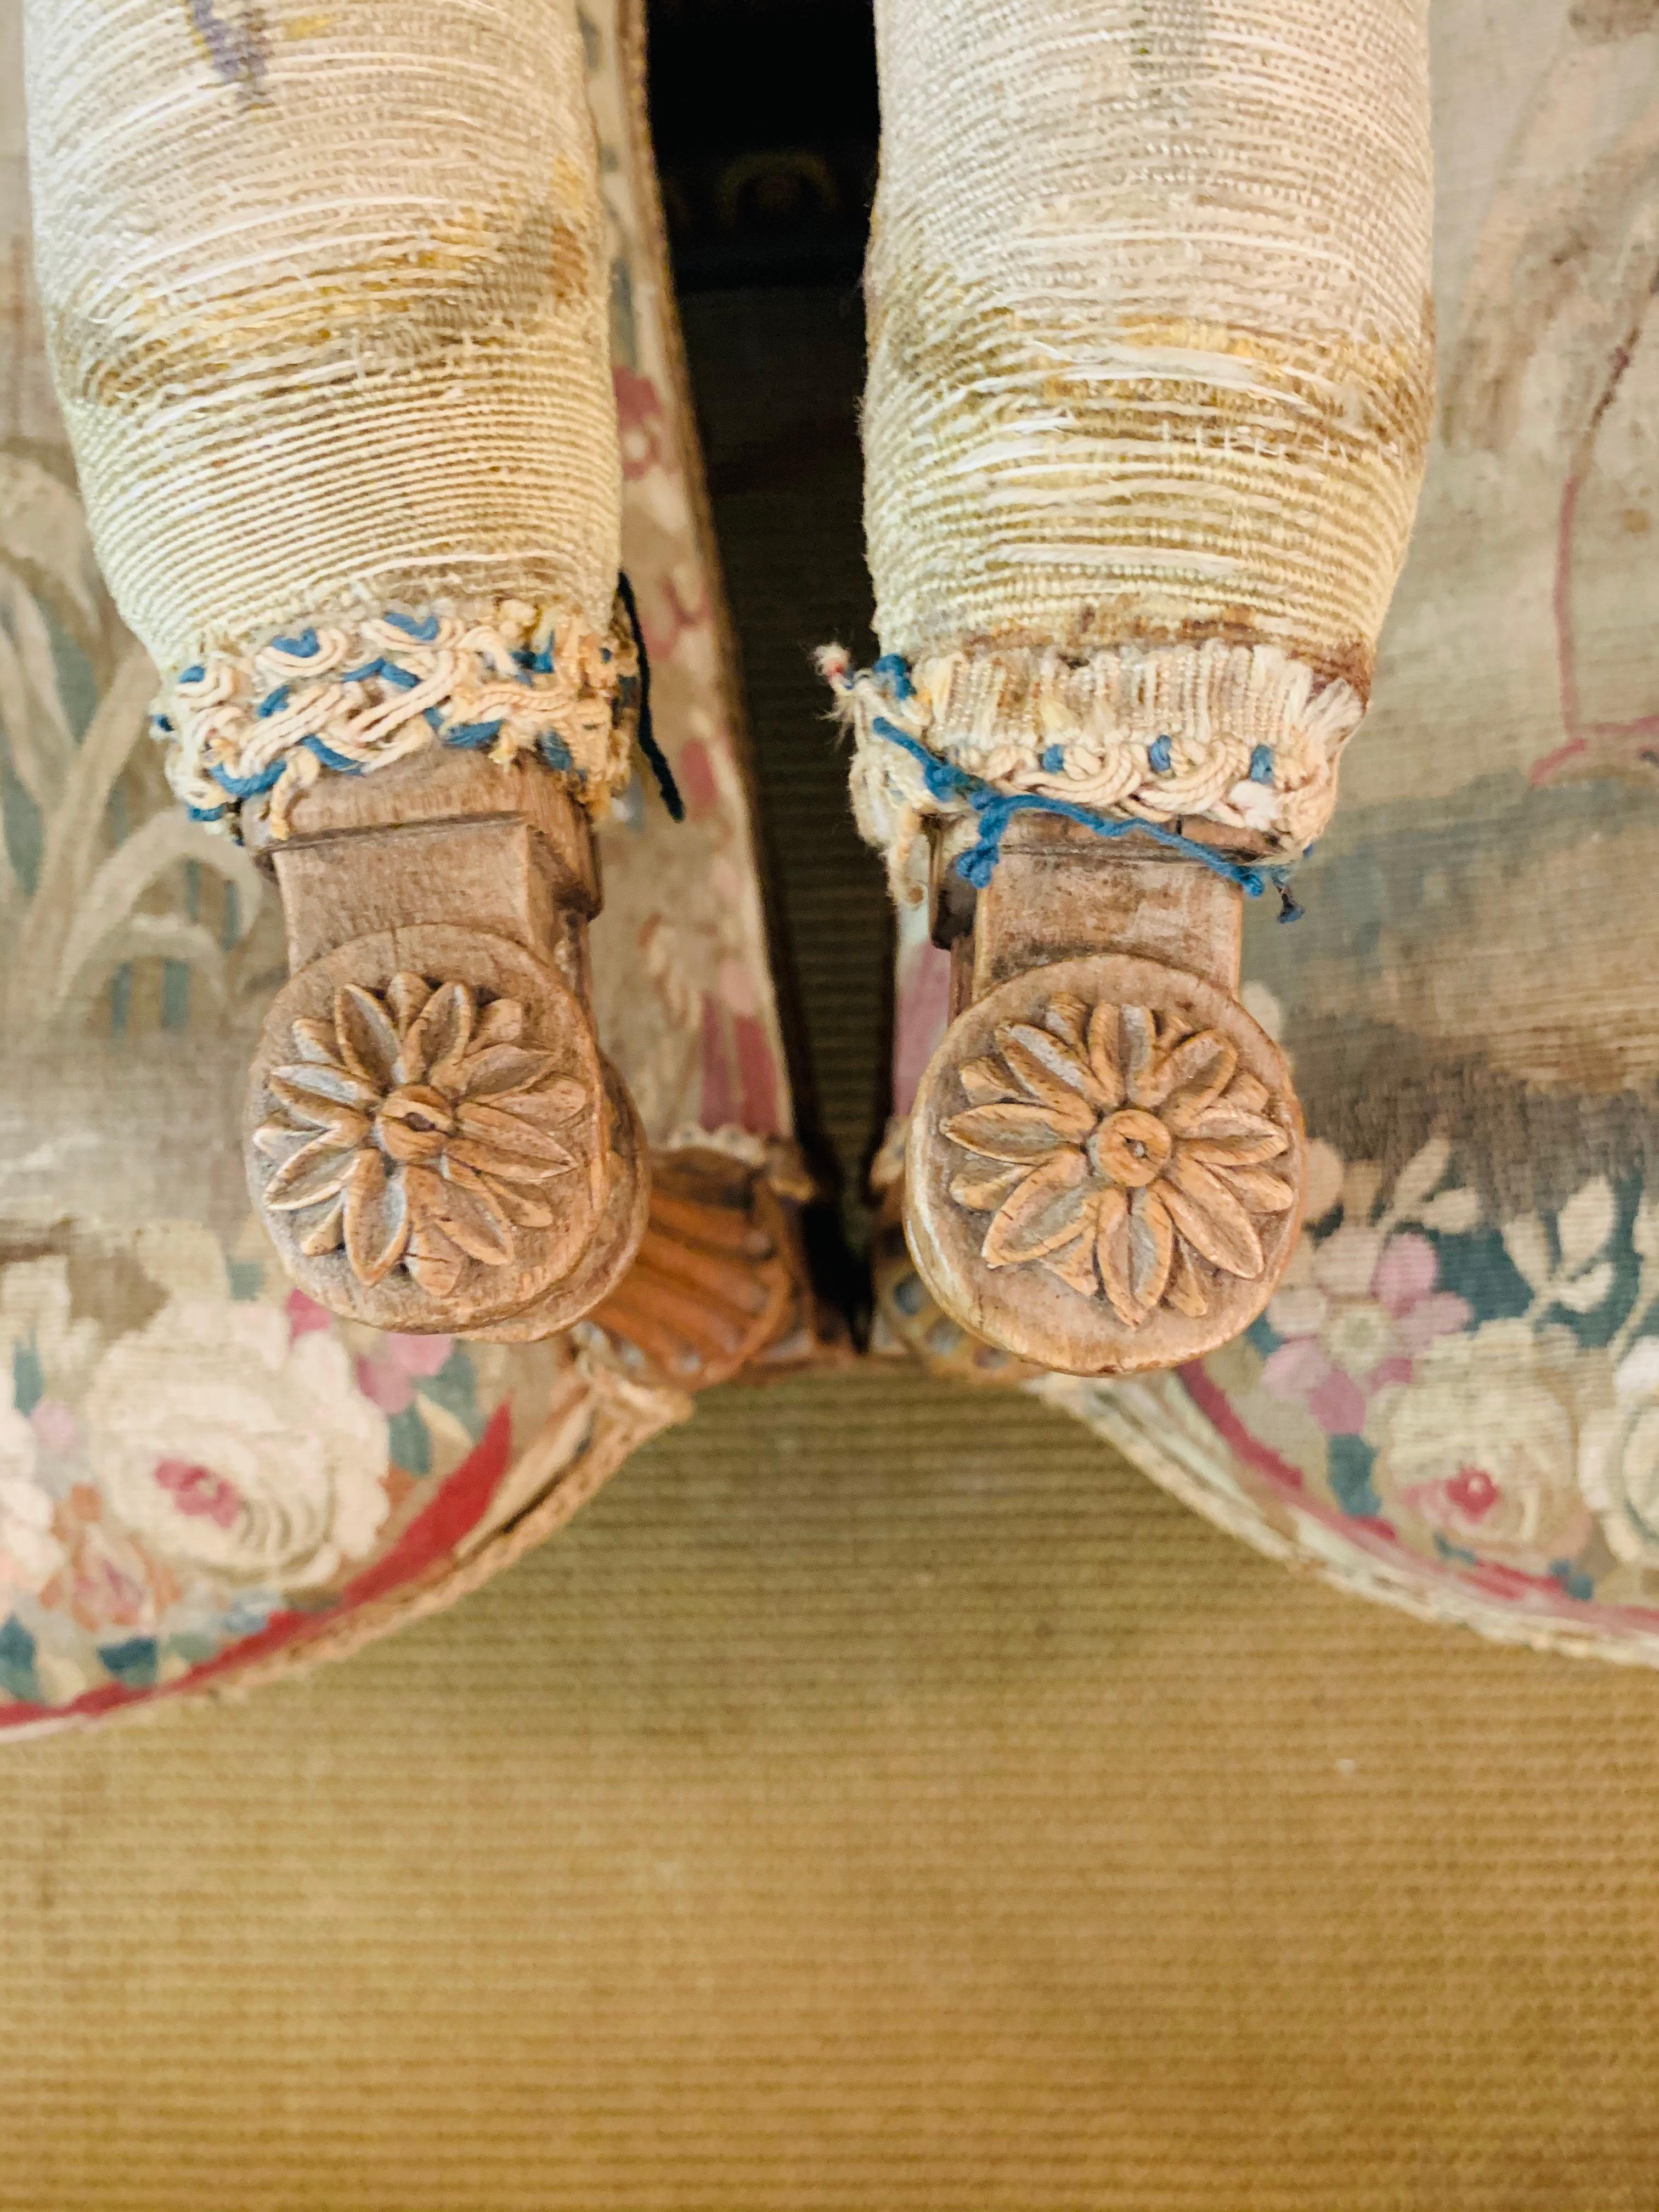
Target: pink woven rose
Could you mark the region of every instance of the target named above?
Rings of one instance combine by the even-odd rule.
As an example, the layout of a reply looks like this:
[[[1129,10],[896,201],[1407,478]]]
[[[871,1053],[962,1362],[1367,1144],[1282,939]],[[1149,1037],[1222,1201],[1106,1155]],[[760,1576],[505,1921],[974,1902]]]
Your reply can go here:
[[[1310,1252],[1305,1239],[1285,1283],[1267,1309],[1267,1322],[1283,1340],[1264,1364],[1262,1384],[1277,1397],[1303,1403],[1327,1433],[1358,1435],[1363,1430],[1369,1405],[1380,1389],[1412,1381],[1414,1360],[1437,1339],[1464,1331],[1473,1316],[1467,1300],[1439,1288],[1438,1260],[1431,1241],[1407,1231],[1388,1237],[1366,1224],[1345,1225]]]

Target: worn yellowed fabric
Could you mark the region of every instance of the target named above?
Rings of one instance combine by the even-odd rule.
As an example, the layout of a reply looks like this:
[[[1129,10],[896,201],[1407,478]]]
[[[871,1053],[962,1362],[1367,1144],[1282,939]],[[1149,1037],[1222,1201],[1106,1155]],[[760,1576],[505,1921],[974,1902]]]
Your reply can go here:
[[[1659,2176],[1650,2051],[1659,2018],[1651,1838],[1659,1818],[1659,1699],[1651,1677],[1493,1650],[1291,1579],[1158,1493],[1071,1421],[1025,1401],[872,1375],[715,1395],[690,1425],[642,1452],[561,1540],[443,1619],[247,1705],[14,1748],[0,1789],[0,2203],[7,2212],[1650,2212]]]
[[[883,164],[866,279],[871,360],[866,421],[867,532],[883,653],[908,663],[908,689],[882,678],[848,696],[864,748],[855,791],[876,839],[902,837],[908,812],[951,812],[950,795],[921,787],[916,760],[871,729],[878,714],[994,785],[1159,821],[1199,817],[1299,854],[1330,814],[1336,756],[1367,699],[1377,635],[1404,553],[1425,453],[1431,399],[1431,170],[1423,0],[889,0],[878,7]]]
[[[124,617],[158,663],[179,795],[202,813],[259,793],[287,762],[277,811],[319,767],[371,768],[443,738],[476,744],[492,729],[497,757],[538,749],[600,807],[629,772],[613,723],[617,653],[610,640],[620,551],[620,465],[609,348],[609,258],[580,29],[572,0],[344,0],[322,9],[296,0],[233,9],[163,0],[33,0],[26,9],[30,150],[46,341],[102,568]],[[377,627],[389,615],[416,624],[388,641]]]

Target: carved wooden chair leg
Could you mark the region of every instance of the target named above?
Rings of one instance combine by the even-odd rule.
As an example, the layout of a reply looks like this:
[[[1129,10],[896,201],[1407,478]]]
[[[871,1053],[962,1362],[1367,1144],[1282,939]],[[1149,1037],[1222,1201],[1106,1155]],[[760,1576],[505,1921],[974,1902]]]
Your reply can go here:
[[[570,794],[538,770],[458,753],[393,767],[370,778],[321,781],[295,805],[290,838],[269,850],[283,902],[291,979],[269,1011],[246,1103],[250,1182],[254,1200],[292,1276],[325,1307],[388,1329],[518,1339],[562,1329],[611,1291],[632,1260],[644,1231],[649,1182],[641,1129],[623,1085],[597,1049],[586,935],[600,896],[590,825]]]
[[[952,1022],[915,1099],[907,1153],[904,1207],[911,1251],[938,1304],[965,1329],[1032,1364],[1078,1373],[1125,1372],[1180,1363],[1225,1342],[1252,1320],[1287,1261],[1299,1227],[1304,1133],[1287,1068],[1275,1045],[1238,1002],[1243,892],[1224,878],[1151,847],[1140,856],[1066,822],[1036,816],[1011,827],[991,884],[966,897],[935,842],[934,927],[952,949]]]
[[[275,43],[258,13],[210,33],[172,0],[133,0],[113,27],[100,0],[27,0],[40,271],[58,379],[100,557],[119,609],[157,664],[170,781],[195,820],[264,844],[283,895],[293,975],[266,1022],[248,1093],[249,1175],[256,1201],[295,1278],[326,1307],[390,1330],[545,1335],[597,1304],[624,1270],[643,1229],[647,1170],[635,1111],[595,1045],[585,936],[599,901],[587,826],[627,785],[641,679],[620,564],[621,466],[608,342],[611,262],[574,0],[499,0],[412,10],[385,0],[294,15]]]
[[[1425,0],[1240,0],[1197,11],[1170,0],[876,0],[884,150],[868,270],[866,516],[881,656],[859,673],[836,648],[823,659],[855,739],[854,803],[901,900],[918,892],[915,856],[931,842],[933,928],[955,960],[954,1019],[914,1100],[903,1209],[920,1284],[945,1318],[1019,1361],[1104,1375],[1178,1364],[1242,1330],[1265,1305],[1297,1237],[1304,1144],[1285,1061],[1238,1001],[1241,895],[1282,883],[1333,811],[1339,754],[1363,716],[1379,630],[1414,513],[1431,416],[1431,184]]]

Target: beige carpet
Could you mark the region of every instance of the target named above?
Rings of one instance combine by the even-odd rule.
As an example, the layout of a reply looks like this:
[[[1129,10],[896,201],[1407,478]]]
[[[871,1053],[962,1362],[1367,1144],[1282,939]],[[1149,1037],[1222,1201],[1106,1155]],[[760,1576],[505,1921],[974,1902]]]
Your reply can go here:
[[[568,1535],[452,1615],[248,1705],[14,1750],[0,1769],[0,2206],[137,2212],[701,2208],[1135,2208],[1649,2211],[1659,2198],[1659,2136],[1650,2039],[1659,2033],[1659,1685],[1650,1676],[1492,1650],[1290,1580],[1170,1504],[1061,1419],[1020,1401],[963,1400],[927,1382],[871,1376],[724,1395],[635,1462]]]

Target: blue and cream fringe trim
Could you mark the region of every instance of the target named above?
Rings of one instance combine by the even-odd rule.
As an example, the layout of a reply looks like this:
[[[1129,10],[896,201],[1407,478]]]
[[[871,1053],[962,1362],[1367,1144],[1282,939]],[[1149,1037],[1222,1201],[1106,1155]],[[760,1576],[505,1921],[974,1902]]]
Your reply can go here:
[[[885,853],[896,897],[919,895],[910,863],[916,839],[929,821],[960,824],[958,872],[977,885],[989,881],[1008,822],[1020,811],[1054,813],[1112,838],[1139,830],[1238,883],[1252,896],[1277,885],[1325,826],[1334,804],[1338,756],[1364,711],[1359,696],[1343,680],[1324,681],[1278,647],[1209,641],[1200,644],[1110,648],[1079,657],[1051,648],[967,651],[908,662],[894,653],[857,672],[841,647],[826,648],[819,660],[857,746],[851,779],[855,810],[867,839]],[[1244,862],[1182,834],[1183,821],[1235,830],[1266,858]]]
[[[579,611],[504,601],[475,612],[402,612],[322,623],[271,638],[249,653],[216,652],[175,676],[158,700],[153,726],[169,747],[168,780],[193,817],[239,834],[242,803],[264,798],[270,836],[286,838],[294,801],[325,772],[367,774],[436,744],[482,750],[499,763],[533,757],[562,776],[589,812],[599,817],[627,781],[641,702],[641,656],[629,608],[620,595],[612,629],[602,634]]]

